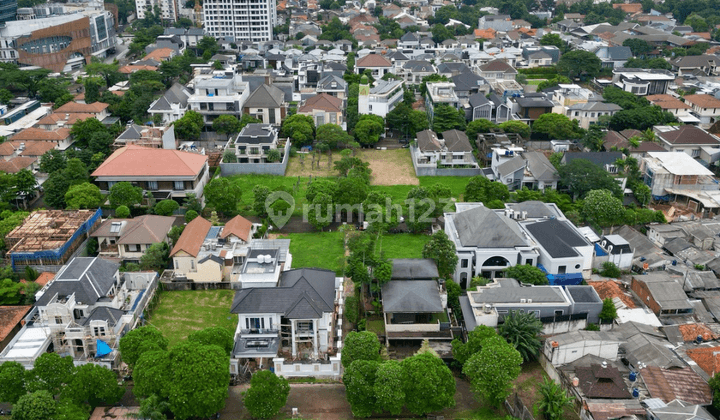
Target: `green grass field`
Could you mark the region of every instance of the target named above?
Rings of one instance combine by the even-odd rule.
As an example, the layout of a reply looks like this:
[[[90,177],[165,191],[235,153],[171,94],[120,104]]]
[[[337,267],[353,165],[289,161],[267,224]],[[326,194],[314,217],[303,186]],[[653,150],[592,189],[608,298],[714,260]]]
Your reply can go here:
[[[430,238],[430,235],[402,233],[404,234],[387,234],[383,236],[381,243],[377,244],[384,253],[385,257],[390,259],[401,258],[422,258],[422,251],[425,244]]]
[[[270,175],[247,174],[249,175],[238,175],[230,177],[232,181],[239,184],[242,188],[242,201],[237,205],[241,215],[256,215],[252,208],[254,200],[253,188],[257,185],[267,186],[271,191],[281,186],[288,190],[295,201],[293,216],[302,216],[302,209],[305,202],[305,193],[308,187],[309,177],[289,177]],[[453,197],[461,202],[465,187],[470,177],[419,177],[421,187],[428,187],[438,183],[450,188]],[[416,185],[394,185],[390,186],[380,185],[374,185],[370,187],[371,191],[382,191],[390,196],[393,204],[403,205],[408,193]]]
[[[193,332],[212,326],[218,326],[226,328],[234,335],[238,320],[238,316],[229,312],[235,292],[234,290],[196,290],[194,291],[166,291],[161,293],[160,302],[150,315],[149,323],[158,328],[168,340],[170,348],[185,339]]]
[[[335,271],[336,275],[342,275],[344,262],[344,254],[342,234],[336,230],[332,232],[302,233],[292,233],[283,235],[279,238],[286,239],[290,239],[290,252],[292,255],[292,268],[301,268],[310,267],[327,269]]]

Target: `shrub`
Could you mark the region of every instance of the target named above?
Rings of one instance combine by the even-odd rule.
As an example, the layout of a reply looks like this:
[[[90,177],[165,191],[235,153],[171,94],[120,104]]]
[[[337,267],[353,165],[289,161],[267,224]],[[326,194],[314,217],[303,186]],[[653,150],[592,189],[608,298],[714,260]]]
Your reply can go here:
[[[359,315],[358,310],[358,301],[357,297],[353,296],[348,296],[345,301],[345,312],[347,320],[353,324],[357,324]]]
[[[129,218],[131,214],[130,211],[129,207],[124,205],[123,205],[116,207],[115,213],[115,217],[118,218]]]
[[[605,261],[602,266],[602,270],[600,272],[601,275],[605,277],[618,278],[621,276],[621,270],[613,263],[609,261]]]

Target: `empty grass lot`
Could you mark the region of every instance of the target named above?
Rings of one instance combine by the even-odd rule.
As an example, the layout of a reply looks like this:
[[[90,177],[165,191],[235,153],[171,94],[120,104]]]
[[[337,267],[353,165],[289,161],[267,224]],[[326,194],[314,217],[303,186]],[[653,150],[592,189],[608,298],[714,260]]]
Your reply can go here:
[[[235,292],[231,290],[197,290],[193,291],[166,291],[161,293],[160,302],[150,316],[149,323],[158,328],[168,340],[170,348],[185,339],[193,332],[211,326],[218,326],[226,328],[234,334],[238,319],[237,315],[230,313],[230,308]]]
[[[283,239],[290,239],[290,252],[292,255],[292,268],[321,268],[335,271],[336,275],[343,275],[344,256],[343,241],[341,232],[335,231],[330,232],[304,233],[292,233],[279,236]]]
[[[422,251],[425,244],[430,239],[430,235],[402,233],[404,234],[387,234],[382,237],[381,243],[377,244],[379,250],[384,252],[385,257],[390,259],[401,258],[422,258]]]

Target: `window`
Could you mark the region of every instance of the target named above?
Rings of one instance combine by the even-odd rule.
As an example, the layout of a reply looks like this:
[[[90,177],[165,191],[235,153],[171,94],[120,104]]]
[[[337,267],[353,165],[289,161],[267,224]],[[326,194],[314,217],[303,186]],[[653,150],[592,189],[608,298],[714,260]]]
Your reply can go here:
[[[158,186],[157,181],[148,181],[147,184],[147,188],[150,190],[157,190],[158,188]]]
[[[184,182],[185,181],[174,181],[174,189],[177,190],[183,190],[185,189]]]
[[[194,260],[190,260],[191,271],[192,269],[194,272],[195,268],[195,264]]]
[[[247,318],[245,319],[246,323],[246,329],[264,329],[265,327],[265,319],[263,318]]]
[[[700,155],[700,151],[699,149],[695,149],[693,150],[692,151],[692,157],[698,157]]]
[[[55,323],[58,324],[63,324],[63,321],[61,316],[55,316]]]
[[[563,310],[555,310],[554,312],[554,316],[562,316],[564,312]]]
[[[174,259],[174,267],[176,270],[179,269],[179,263],[178,261]]]
[[[93,328],[94,336],[105,336],[105,328],[101,326],[98,326]]]
[[[469,264],[469,260],[467,259],[462,259],[461,262],[461,268],[467,268]]]
[[[300,331],[312,331],[313,327],[313,325],[312,321],[298,321],[297,324],[297,330]]]
[[[563,265],[558,267],[558,274],[565,274],[566,272],[566,266]]]
[[[141,246],[138,244],[126,244],[125,247],[126,252],[140,252],[141,250]]]

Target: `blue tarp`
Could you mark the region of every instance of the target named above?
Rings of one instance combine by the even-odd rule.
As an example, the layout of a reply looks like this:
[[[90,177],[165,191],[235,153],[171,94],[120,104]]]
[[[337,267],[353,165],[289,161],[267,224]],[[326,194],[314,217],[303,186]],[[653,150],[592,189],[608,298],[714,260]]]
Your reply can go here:
[[[608,255],[607,253],[599,244],[595,243],[594,246],[596,255],[599,256],[604,256]]]
[[[134,312],[138,304],[142,298],[146,290],[146,289],[142,290],[141,290],[139,294],[134,303],[130,312]]]
[[[98,339],[96,341],[97,347],[96,358],[104,356],[111,353],[113,351],[112,350],[109,345],[102,340]]]

